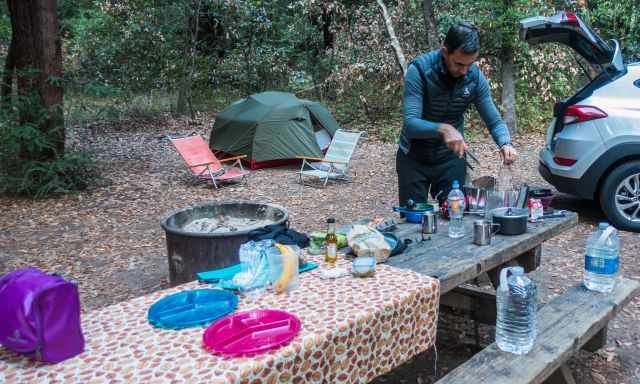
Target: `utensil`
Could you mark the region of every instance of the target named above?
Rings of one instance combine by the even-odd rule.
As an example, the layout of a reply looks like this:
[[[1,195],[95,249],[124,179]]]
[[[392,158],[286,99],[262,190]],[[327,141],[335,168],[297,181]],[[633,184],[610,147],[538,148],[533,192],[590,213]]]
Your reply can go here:
[[[490,222],[487,220],[476,220],[474,222],[473,231],[474,235],[473,239],[473,243],[477,245],[490,245],[492,236],[498,232],[500,228],[500,224]],[[494,227],[496,228],[494,231]]]
[[[476,157],[474,156],[472,152],[471,152],[467,149],[466,151],[465,149],[465,154],[462,158],[465,164],[469,169],[473,171],[475,169],[474,168],[469,162],[467,159],[467,155],[473,160],[475,164],[480,165],[480,163]]]
[[[527,229],[528,211],[527,209],[509,207],[504,208],[497,208],[492,210],[491,213],[493,223],[500,224],[500,228],[498,233],[506,235],[519,235],[525,233]]]
[[[553,211],[553,213],[547,214],[542,216],[542,219],[555,218],[566,217],[567,210],[557,210],[557,211]]]
[[[463,160],[466,166],[467,167],[471,170],[472,170],[473,172],[474,168],[467,160],[466,157],[463,157]]]
[[[466,148],[465,153],[469,155],[476,164],[480,164],[480,162],[477,158],[473,153],[473,152]]]
[[[525,207],[527,203],[527,198],[529,194],[529,186],[525,183],[523,183],[519,190],[518,195],[518,196],[515,207],[520,208],[525,208]]]
[[[431,211],[428,211],[423,214],[422,221],[422,234],[433,234],[437,233],[437,219],[435,213]]]

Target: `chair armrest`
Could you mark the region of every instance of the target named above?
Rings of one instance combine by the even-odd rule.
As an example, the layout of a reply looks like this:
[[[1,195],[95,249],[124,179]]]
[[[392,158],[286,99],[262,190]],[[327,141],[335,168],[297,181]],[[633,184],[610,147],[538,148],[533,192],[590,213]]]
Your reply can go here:
[[[345,164],[347,164],[349,163],[345,161],[333,160],[328,160],[320,158],[315,157],[297,156],[296,157],[297,159],[310,160],[319,161],[325,163]]]
[[[248,156],[246,155],[238,155],[240,156],[236,156],[219,160],[221,163],[224,162],[233,161],[245,158]]]
[[[194,168],[196,167],[210,165],[216,163],[214,162],[208,162],[199,164],[192,165],[188,165],[189,168]]]
[[[308,160],[319,161],[323,161],[323,159],[321,158],[316,157],[300,156],[295,156],[296,159]]]

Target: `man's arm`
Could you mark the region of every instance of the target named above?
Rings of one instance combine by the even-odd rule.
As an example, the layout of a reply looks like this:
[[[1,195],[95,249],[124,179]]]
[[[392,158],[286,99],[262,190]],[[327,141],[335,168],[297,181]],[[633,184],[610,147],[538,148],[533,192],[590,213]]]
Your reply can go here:
[[[403,131],[408,139],[427,139],[441,137],[437,131],[440,123],[435,122],[422,119],[423,105],[423,85],[421,77],[418,70],[414,65],[409,65],[405,78],[404,99],[404,112]]]
[[[478,92],[474,102],[477,110],[490,131],[491,135],[498,146],[500,147],[511,143],[511,139],[510,134],[506,125],[503,121],[493,102],[489,86],[487,81],[482,72],[479,72],[478,81]]]

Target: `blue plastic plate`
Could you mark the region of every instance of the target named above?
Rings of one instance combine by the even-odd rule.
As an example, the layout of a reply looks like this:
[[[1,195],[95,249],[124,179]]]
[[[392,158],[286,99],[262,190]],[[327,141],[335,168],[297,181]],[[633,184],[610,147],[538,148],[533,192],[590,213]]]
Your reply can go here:
[[[153,326],[168,329],[181,329],[190,327],[205,326],[217,319],[232,312],[236,309],[238,300],[237,296],[231,292],[218,289],[200,289],[196,290],[183,291],[165,297],[152,304],[148,312],[148,320]]]

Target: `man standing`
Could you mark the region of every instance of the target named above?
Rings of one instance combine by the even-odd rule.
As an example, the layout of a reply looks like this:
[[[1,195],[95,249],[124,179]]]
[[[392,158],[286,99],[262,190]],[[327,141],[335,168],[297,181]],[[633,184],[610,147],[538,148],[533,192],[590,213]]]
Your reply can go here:
[[[409,198],[416,202],[426,202],[427,187],[431,184],[431,193],[434,197],[441,190],[440,203],[446,198],[454,180],[464,183],[466,171],[463,158],[467,146],[463,138],[464,113],[473,102],[500,150],[505,164],[512,164],[517,154],[511,143],[510,135],[493,102],[487,81],[475,63],[479,55],[480,43],[478,29],[471,24],[462,22],[450,27],[445,39],[444,46],[415,58],[409,65],[405,79],[404,102],[404,119],[396,161],[396,168],[398,175],[400,205],[404,205]]]

